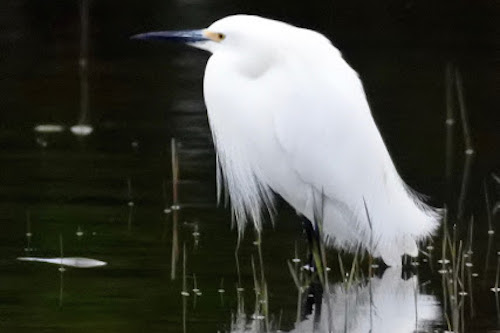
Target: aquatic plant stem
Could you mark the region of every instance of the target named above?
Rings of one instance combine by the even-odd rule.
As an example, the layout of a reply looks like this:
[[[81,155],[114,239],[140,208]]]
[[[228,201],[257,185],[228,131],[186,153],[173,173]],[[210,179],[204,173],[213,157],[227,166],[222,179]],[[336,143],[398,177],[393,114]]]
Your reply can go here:
[[[172,175],[172,199],[173,203],[172,208],[172,239],[171,262],[171,280],[175,280],[176,276],[176,266],[179,254],[178,239],[178,183],[179,171],[177,151],[177,144],[175,138],[171,138],[171,153]]]

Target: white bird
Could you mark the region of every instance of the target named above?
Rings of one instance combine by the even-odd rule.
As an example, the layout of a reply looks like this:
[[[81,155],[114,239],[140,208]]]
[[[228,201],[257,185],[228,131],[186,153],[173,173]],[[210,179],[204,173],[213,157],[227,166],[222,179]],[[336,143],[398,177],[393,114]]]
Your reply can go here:
[[[278,194],[308,220],[313,221],[316,207],[321,201],[323,234],[328,244],[350,251],[360,247],[383,259],[387,265],[401,265],[401,254],[418,255],[417,242],[430,235],[438,225],[439,213],[425,204],[407,187],[398,174],[372,116],[360,78],[326,37],[317,32],[257,16],[235,15],[220,19],[204,30],[158,31],[136,35],[132,38],[180,41],[212,53],[206,66],[204,80],[204,96],[210,125],[217,153],[218,195],[220,200],[221,188],[225,186],[240,233],[248,220],[252,220],[257,229],[261,228],[263,207],[272,211],[274,193]],[[366,215],[365,204],[370,217]]]

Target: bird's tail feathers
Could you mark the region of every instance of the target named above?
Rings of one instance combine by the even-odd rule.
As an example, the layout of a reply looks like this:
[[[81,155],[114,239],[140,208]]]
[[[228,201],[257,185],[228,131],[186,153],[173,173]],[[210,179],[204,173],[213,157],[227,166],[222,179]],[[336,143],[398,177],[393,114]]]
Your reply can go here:
[[[401,266],[401,256],[407,254],[414,257],[418,255],[418,244],[431,235],[437,230],[441,216],[441,211],[428,206],[422,199],[406,186],[398,186],[394,192],[387,196],[382,196],[377,193],[371,196],[364,197],[358,206],[349,208],[331,200],[327,203],[324,228],[328,244],[349,251],[355,251],[360,247],[369,251],[376,257],[381,257],[388,266]]]
[[[379,215],[377,221],[384,226],[377,226],[382,229],[378,232],[380,241],[377,245],[379,254],[387,264],[391,266],[401,264],[401,255],[406,254],[414,257],[418,256],[418,244],[433,234],[438,228],[442,213],[443,212],[428,205],[423,201],[422,196],[418,194],[407,186],[403,184],[403,189],[404,193],[399,193],[397,201],[391,202],[385,210],[385,214]]]

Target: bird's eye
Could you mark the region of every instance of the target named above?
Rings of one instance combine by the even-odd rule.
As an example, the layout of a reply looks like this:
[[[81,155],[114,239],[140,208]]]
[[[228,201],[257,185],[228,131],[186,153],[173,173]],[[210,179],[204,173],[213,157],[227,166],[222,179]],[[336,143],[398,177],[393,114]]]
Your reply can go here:
[[[224,36],[226,35],[222,33],[218,33],[217,36],[219,41],[220,41],[224,40],[226,36]]]

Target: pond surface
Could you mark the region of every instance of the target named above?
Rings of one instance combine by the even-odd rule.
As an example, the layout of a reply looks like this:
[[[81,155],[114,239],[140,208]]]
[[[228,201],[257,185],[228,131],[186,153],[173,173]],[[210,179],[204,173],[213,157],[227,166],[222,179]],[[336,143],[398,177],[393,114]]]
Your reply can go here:
[[[493,5],[458,2],[407,1],[367,4],[361,1],[302,2],[201,0],[91,1],[89,9],[88,68],[88,107],[83,106],[78,59],[81,51],[79,1],[4,0],[0,6],[0,88],[2,99],[0,127],[0,328],[6,332],[262,332],[268,331],[321,332],[428,332],[451,330],[458,332],[491,332],[500,329],[500,302],[491,288],[496,287],[499,238],[494,232],[498,222],[500,125],[495,98],[495,71]],[[431,205],[449,207],[446,259],[454,261],[441,266],[443,232],[421,248],[425,252],[404,272],[370,265],[369,258],[328,251],[329,286],[311,309],[308,290],[300,294],[296,284],[308,286],[309,272],[299,269],[307,260],[307,247],[298,216],[284,203],[280,201],[275,225],[267,223],[260,241],[249,227],[239,247],[228,209],[216,204],[214,153],[202,97],[202,76],[207,54],[184,47],[132,42],[128,36],[148,30],[204,27],[216,19],[237,12],[255,13],[318,30],[330,37],[362,77],[375,118],[404,179],[417,190],[429,196]],[[464,165],[464,142],[458,113],[449,162],[445,146],[446,93],[445,74],[448,63],[461,72],[474,152],[463,203],[459,205]],[[57,258],[61,257],[84,257],[107,262],[105,266],[84,268],[15,260],[19,257]],[[171,138],[175,140],[179,170],[177,209],[173,201]],[[89,136],[77,136],[69,128],[82,121],[94,129]],[[51,133],[35,130],[36,125],[52,124]],[[452,106],[458,112],[457,96],[454,89]],[[462,209],[464,218],[455,218]],[[446,182],[445,169],[451,170]]]

